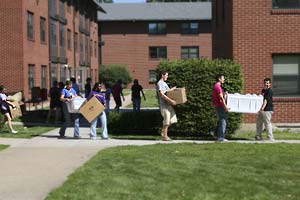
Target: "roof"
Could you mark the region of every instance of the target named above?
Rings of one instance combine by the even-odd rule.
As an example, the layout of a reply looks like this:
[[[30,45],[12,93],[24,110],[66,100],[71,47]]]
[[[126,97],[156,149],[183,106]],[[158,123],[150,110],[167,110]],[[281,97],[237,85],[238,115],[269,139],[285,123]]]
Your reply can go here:
[[[212,20],[211,11],[211,2],[188,2],[186,3],[101,3],[101,7],[107,12],[105,13],[98,12],[98,21],[129,21],[162,20]]]
[[[93,0],[93,1],[97,6],[97,10],[101,12],[102,13],[106,13],[106,12],[102,7],[100,3],[96,0]]]

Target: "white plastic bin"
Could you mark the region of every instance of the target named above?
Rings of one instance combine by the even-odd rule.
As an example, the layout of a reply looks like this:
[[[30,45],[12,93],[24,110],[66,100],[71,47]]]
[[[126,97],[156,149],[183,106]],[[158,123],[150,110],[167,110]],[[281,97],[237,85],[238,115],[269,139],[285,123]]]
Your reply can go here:
[[[262,95],[250,94],[243,95],[236,93],[234,94],[228,94],[227,101],[227,105],[230,109],[229,112],[246,113],[257,113],[260,109],[263,103],[263,97]]]
[[[79,109],[86,100],[86,98],[76,97],[72,99],[70,99],[72,100],[66,103],[67,104],[68,112],[71,113],[79,113]]]

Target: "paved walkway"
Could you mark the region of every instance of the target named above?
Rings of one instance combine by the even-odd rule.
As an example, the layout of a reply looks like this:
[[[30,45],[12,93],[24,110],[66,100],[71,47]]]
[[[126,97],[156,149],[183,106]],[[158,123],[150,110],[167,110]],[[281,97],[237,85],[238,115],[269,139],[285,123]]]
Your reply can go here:
[[[106,148],[118,146],[131,145],[148,145],[162,143],[162,144],[177,143],[214,143],[214,141],[190,141],[178,140],[169,142],[165,142],[156,140],[118,140],[114,139],[106,140],[89,140],[89,128],[81,128],[80,132],[83,138],[79,140],[72,139],[73,129],[69,128],[66,133],[67,139],[57,139],[58,129],[53,130],[33,139],[22,139],[0,138],[0,144],[9,144],[10,147],[0,152],[0,200],[41,200],[45,198],[49,192],[63,184],[67,179],[68,176],[81,166],[99,151]],[[276,141],[276,143],[282,142],[285,143],[300,143],[300,141],[285,140],[283,141]],[[253,143],[257,141],[232,141],[230,142],[249,143]],[[257,142],[260,143],[267,143],[265,142]]]

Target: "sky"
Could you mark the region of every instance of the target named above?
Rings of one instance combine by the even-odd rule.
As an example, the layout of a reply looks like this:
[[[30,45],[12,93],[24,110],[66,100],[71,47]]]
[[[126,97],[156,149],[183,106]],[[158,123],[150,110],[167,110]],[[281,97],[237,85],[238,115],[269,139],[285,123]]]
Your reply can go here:
[[[145,0],[113,0],[114,3],[145,3]]]

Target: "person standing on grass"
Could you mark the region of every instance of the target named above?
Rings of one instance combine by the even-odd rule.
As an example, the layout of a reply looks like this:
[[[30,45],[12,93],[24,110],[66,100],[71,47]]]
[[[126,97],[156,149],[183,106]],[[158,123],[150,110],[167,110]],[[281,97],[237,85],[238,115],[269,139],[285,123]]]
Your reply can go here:
[[[146,101],[146,99],[145,95],[143,91],[143,87],[139,84],[138,79],[134,79],[133,86],[132,84],[131,90],[132,94],[131,92],[132,98],[131,98],[133,105],[133,111],[140,111],[141,99],[141,92],[143,96],[145,101]]]
[[[264,81],[264,88],[261,92],[263,96],[263,104],[260,110],[259,109],[256,125],[256,134],[255,139],[258,140],[262,140],[262,136],[261,136],[263,128],[263,123],[265,127],[267,134],[267,139],[271,141],[274,141],[272,130],[271,118],[273,113],[273,93],[271,87],[271,79],[269,78],[265,78]]]
[[[71,123],[71,113],[69,113],[67,106],[67,102],[68,104],[71,100],[73,98],[77,96],[76,92],[72,87],[72,82],[70,81],[66,81],[65,88],[64,87],[61,91],[60,100],[63,104],[62,107],[63,107],[64,119],[65,121],[59,131],[59,134],[61,138],[65,137],[65,133],[66,129]],[[74,133],[74,138],[78,139],[80,138],[79,129],[79,114],[77,113],[72,113],[74,117],[75,122]]]
[[[214,108],[218,119],[218,123],[216,129],[218,140],[219,141],[224,142],[222,141],[227,141],[229,140],[225,139],[226,125],[226,112],[230,111],[229,110],[225,101],[224,94],[222,88],[223,87],[221,87],[225,80],[224,75],[220,74],[216,76],[216,81],[217,81],[214,85],[212,91],[212,104]]]
[[[159,98],[160,108],[161,114],[163,118],[163,124],[161,134],[163,142],[164,141],[171,141],[171,140],[168,136],[168,129],[170,125],[177,122],[177,117],[174,109],[173,106],[176,105],[176,101],[173,100],[167,96],[167,91],[170,89],[166,82],[168,78],[168,73],[164,71],[162,72],[161,73],[161,77],[160,79],[157,83],[157,90]],[[170,90],[174,90],[176,87],[174,87]]]
[[[123,90],[122,86],[122,82],[123,81],[119,80],[112,86],[112,92],[114,100],[116,105],[115,109],[118,113],[119,112],[119,108],[122,106],[121,95],[123,99],[123,101],[125,101],[124,94],[123,96],[122,90]]]
[[[103,140],[107,140],[108,138],[107,123],[107,119],[105,111],[103,111],[100,115],[95,118],[91,123],[90,130],[90,138],[93,140],[95,140],[97,136],[96,128],[98,119],[102,120],[101,121],[101,125],[102,133],[101,137]],[[94,96],[96,97],[98,101],[104,105],[105,105],[105,94],[101,92],[102,86],[103,88],[103,83],[96,83],[93,88],[93,90],[86,99],[89,100]]]
[[[12,119],[11,111],[10,110],[10,106],[14,109],[16,109],[16,106],[12,103],[7,100],[7,88],[6,90],[5,86],[1,85],[0,88],[0,102],[1,112],[4,116],[6,122],[7,121],[9,129],[12,134],[16,134],[17,132],[17,131],[13,129],[11,121]]]

